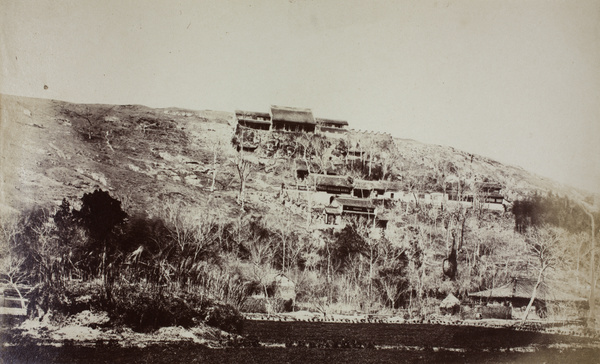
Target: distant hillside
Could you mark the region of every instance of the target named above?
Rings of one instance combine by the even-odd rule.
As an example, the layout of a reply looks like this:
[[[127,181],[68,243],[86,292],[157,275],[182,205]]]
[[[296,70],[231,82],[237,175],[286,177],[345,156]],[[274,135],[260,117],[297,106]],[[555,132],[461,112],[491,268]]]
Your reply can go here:
[[[138,105],[73,104],[68,102],[1,95],[0,101],[2,124],[2,174],[0,202],[4,209],[19,209],[36,204],[58,204],[65,197],[75,200],[84,193],[99,188],[106,189],[121,199],[128,208],[150,211],[166,199],[170,198],[204,204],[210,196],[206,193],[212,182],[213,149],[217,148],[217,167],[216,188],[223,210],[235,215],[237,208],[234,201],[238,182],[235,169],[230,160],[236,155],[231,141],[235,131],[235,115],[230,112],[188,110],[179,108],[155,109]],[[489,180],[501,183],[505,188],[505,195],[511,200],[535,191],[549,191],[581,199],[581,192],[513,166],[508,166],[484,157],[446,147],[396,138],[398,178],[405,182],[411,179],[446,179]],[[284,179],[293,177],[282,160],[261,157],[259,163],[261,167],[250,181],[249,190],[259,193],[277,188]],[[432,189],[431,185],[424,183],[422,189]]]
[[[486,179],[503,184],[505,196],[512,201],[536,192],[545,193],[549,191],[564,196],[580,200],[587,194],[586,192],[554,181],[527,171],[520,167],[504,164],[489,158],[473,154],[450,147],[422,143],[417,141],[397,138],[396,142],[401,154],[407,165],[406,173],[420,171],[420,173],[439,174],[444,162],[452,165],[451,171],[446,171],[446,173],[453,176],[449,179],[458,178],[477,179],[482,180]]]

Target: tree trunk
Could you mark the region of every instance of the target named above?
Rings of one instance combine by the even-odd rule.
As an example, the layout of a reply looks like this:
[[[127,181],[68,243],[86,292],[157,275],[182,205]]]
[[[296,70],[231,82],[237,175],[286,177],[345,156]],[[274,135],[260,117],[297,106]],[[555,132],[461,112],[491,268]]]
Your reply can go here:
[[[307,186],[306,194],[307,202],[307,212],[306,227],[309,228],[311,223],[312,213],[312,194],[309,190],[308,183]]]
[[[543,267],[540,271],[537,281],[532,292],[531,298],[529,302],[521,322],[525,322],[530,312],[532,306],[537,294],[537,291],[541,283],[543,277],[543,273],[546,268],[547,267]]]
[[[283,245],[282,262],[282,272],[285,273],[285,264],[286,250],[286,246],[285,239],[282,239]]]
[[[20,290],[17,285],[13,280],[12,277],[9,281],[9,283],[17,293],[19,296],[20,301],[22,310],[27,308],[25,302],[26,300],[21,293]]]
[[[213,154],[213,174],[212,178],[211,191],[214,191],[215,189],[216,171],[216,166],[217,156],[215,151]]]
[[[242,178],[240,186],[240,194],[239,198],[241,206],[241,209],[244,210],[244,194],[245,184],[245,180]]]
[[[373,250],[371,245],[370,249],[369,266],[369,301],[372,301],[372,281],[373,261]]]

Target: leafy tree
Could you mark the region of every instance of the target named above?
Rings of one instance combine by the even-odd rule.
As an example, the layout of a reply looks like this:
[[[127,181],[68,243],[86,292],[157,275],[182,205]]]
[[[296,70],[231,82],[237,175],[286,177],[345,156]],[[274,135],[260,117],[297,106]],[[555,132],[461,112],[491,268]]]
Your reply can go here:
[[[98,269],[106,283],[111,278],[109,274],[108,266],[114,264],[120,255],[121,244],[126,242],[118,240],[120,233],[119,229],[125,221],[127,215],[121,208],[121,203],[116,199],[111,197],[107,191],[97,190],[92,193],[87,193],[81,198],[82,206],[80,210],[73,210],[73,216],[82,227],[86,229],[89,235],[89,241],[87,247],[87,262],[89,265],[89,269]]]
[[[343,270],[349,267],[352,258],[363,253],[367,245],[364,238],[349,224],[348,224],[339,232],[334,233],[334,239],[332,251],[332,264],[339,267]]]
[[[98,241],[106,241],[112,239],[117,232],[114,230],[124,222],[127,215],[121,208],[121,203],[116,199],[111,197],[108,192],[101,190],[97,190],[92,193],[87,193],[81,198],[82,206],[79,211],[73,211],[74,215],[83,226],[88,229],[91,238]]]

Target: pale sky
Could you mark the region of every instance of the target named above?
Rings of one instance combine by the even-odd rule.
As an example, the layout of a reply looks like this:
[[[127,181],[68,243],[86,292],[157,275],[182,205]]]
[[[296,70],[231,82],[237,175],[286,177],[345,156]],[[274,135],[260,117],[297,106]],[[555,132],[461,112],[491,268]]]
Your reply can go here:
[[[0,0],[0,93],[88,103],[141,104],[153,107],[177,106],[194,109],[268,111],[271,104],[311,108],[316,116],[348,120],[352,128],[391,132],[394,136],[450,146],[512,164],[565,183],[600,192],[600,1],[481,1],[348,1],[257,0],[253,1],[22,1]]]

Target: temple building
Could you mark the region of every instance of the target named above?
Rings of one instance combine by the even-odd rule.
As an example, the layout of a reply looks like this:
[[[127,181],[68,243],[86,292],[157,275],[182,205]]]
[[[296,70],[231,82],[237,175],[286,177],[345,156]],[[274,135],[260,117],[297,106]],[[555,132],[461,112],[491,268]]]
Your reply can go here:
[[[245,127],[253,129],[262,130],[270,130],[271,126],[271,116],[269,113],[259,112],[255,112],[236,110],[235,113],[238,124]]]
[[[377,207],[368,199],[364,199],[349,197],[336,197],[331,200],[329,205],[325,206],[323,212],[325,216],[325,223],[331,225],[340,224],[342,216],[354,216],[370,218],[375,218],[377,213]]]
[[[339,120],[320,118],[316,118],[317,129],[320,134],[335,136],[341,136],[346,134],[348,130],[348,122],[343,120]]]
[[[272,129],[277,130],[297,132],[304,132],[313,133],[315,132],[316,122],[310,109],[276,106],[272,106],[271,111]]]
[[[348,127],[349,121],[314,117],[311,109],[305,108],[300,108],[272,105],[270,112],[260,112],[236,110],[235,115],[238,125],[248,128],[267,131],[271,130],[297,132],[318,133],[327,136],[339,138],[345,135],[349,131]]]
[[[324,192],[335,195],[340,194],[345,194],[350,195],[353,189],[353,183],[352,179],[346,176],[327,175],[313,174],[314,182],[315,187],[316,191]]]
[[[482,182],[476,184],[476,189],[481,193],[483,201],[481,201],[485,203],[502,204],[504,199],[500,192],[503,186],[497,183],[489,182]]]

